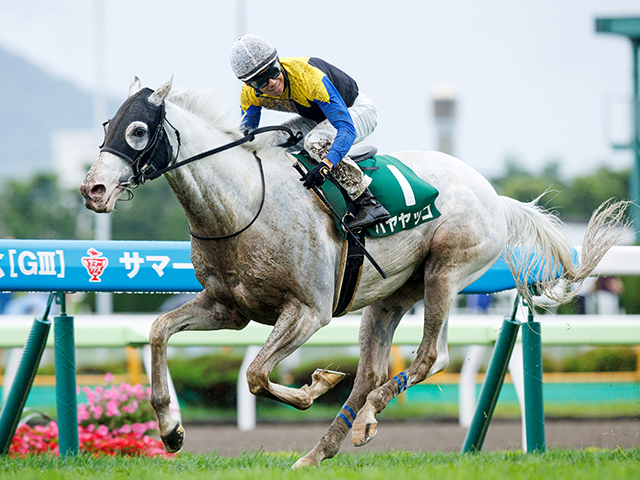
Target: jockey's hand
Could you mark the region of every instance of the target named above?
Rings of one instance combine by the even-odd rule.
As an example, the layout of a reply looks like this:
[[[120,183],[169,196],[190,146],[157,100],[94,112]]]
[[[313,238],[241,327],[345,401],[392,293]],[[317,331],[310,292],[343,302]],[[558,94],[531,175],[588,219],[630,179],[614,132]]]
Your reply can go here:
[[[313,188],[315,186],[319,187],[323,184],[326,179],[329,172],[330,172],[330,168],[325,162],[320,162],[315,166],[307,173],[306,177],[300,179],[305,187],[309,189]]]

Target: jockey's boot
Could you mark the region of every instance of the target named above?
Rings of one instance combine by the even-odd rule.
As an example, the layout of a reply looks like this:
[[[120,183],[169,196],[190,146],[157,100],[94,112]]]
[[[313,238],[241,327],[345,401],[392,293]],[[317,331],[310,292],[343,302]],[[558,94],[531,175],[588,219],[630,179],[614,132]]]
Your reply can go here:
[[[358,207],[358,211],[351,221],[347,221],[346,225],[352,230],[360,229],[369,227],[379,222],[384,221],[390,218],[390,214],[385,208],[372,194],[368,188],[354,201]]]

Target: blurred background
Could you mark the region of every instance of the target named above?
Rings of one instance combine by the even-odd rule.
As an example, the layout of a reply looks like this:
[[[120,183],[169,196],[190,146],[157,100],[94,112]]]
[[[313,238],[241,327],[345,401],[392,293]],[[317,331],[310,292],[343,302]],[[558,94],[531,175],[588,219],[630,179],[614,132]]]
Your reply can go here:
[[[283,0],[267,4],[253,0],[218,1],[28,0],[17,2],[2,0],[0,4],[0,169],[0,236],[6,238],[89,238],[189,240],[182,210],[162,179],[137,190],[134,201],[121,203],[111,218],[84,210],[77,187],[96,156],[102,139],[101,123],[111,116],[126,97],[132,78],[138,75],[144,84],[155,88],[173,76],[177,85],[213,88],[228,100],[231,121],[239,120],[238,98],[240,87],[230,68],[228,55],[235,38],[250,31],[268,38],[283,56],[319,56],[348,72],[374,101],[379,111],[379,127],[367,141],[384,153],[407,149],[438,149],[452,153],[487,176],[499,192],[528,202],[549,187],[552,191],[542,203],[560,214],[576,244],[581,240],[582,225],[596,206],[610,197],[628,198],[632,151],[612,147],[632,141],[632,48],[624,36],[596,33],[595,18],[629,16],[638,11],[637,2],[624,0],[598,1],[507,0],[411,1],[392,6],[379,0],[306,2]],[[282,122],[286,115],[265,111],[263,125]],[[145,312],[165,300],[151,295],[152,305],[135,302]],[[137,308],[132,303],[116,299],[115,308]],[[162,222],[148,213],[162,205]]]
[[[376,145],[382,154],[406,149],[441,150],[454,154],[486,176],[499,193],[528,202],[550,187],[543,204],[559,213],[576,245],[592,210],[609,197],[629,198],[629,183],[634,159],[630,149],[614,147],[628,145],[632,137],[633,54],[630,42],[622,36],[596,33],[596,17],[640,17],[638,0],[532,0],[438,1],[326,0],[322,2],[237,0],[89,0],[0,0],[0,238],[189,240],[184,213],[162,178],[137,190],[132,202],[121,202],[112,217],[99,217],[84,209],[77,187],[98,153],[104,123],[125,99],[134,75],[153,89],[174,76],[174,84],[215,89],[228,101],[231,122],[239,120],[238,94],[241,86],[232,73],[228,60],[231,44],[243,33],[257,33],[272,41],[281,56],[319,56],[349,73],[377,106],[380,125],[367,142]],[[118,312],[155,312],[175,307],[185,299],[161,295],[114,295],[111,310]],[[615,296],[611,303],[615,312],[640,313],[639,277],[627,277],[611,287],[594,286],[591,293],[605,290]],[[462,298],[456,308],[472,311],[505,313],[511,298]],[[41,312],[43,299],[3,296],[0,310],[22,313]],[[97,310],[95,295],[78,295],[68,301],[72,314]],[[592,300],[567,306],[567,313],[597,311]],[[636,371],[634,349],[619,352],[627,361],[626,371]],[[267,111],[261,124],[280,123],[286,116]],[[206,378],[191,363],[173,367]],[[194,395],[196,405],[203,402],[202,393],[184,391],[183,398]],[[118,366],[100,367],[111,371],[127,371],[116,356]],[[306,365],[299,376],[293,369],[285,375],[309,378]],[[241,354],[228,369],[236,373]],[[566,359],[582,352],[563,352]],[[209,362],[220,366],[219,356]]]

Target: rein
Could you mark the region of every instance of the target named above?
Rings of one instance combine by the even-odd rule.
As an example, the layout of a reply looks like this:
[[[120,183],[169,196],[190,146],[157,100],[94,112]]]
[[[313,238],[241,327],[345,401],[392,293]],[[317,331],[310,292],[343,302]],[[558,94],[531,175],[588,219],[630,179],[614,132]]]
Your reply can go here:
[[[197,239],[202,240],[218,240],[227,239],[238,235],[245,231],[252,226],[259,216],[262,210],[264,204],[265,198],[266,188],[265,181],[264,172],[261,160],[257,155],[256,152],[253,152],[258,164],[261,176],[262,192],[261,200],[259,208],[257,212],[253,218],[246,226],[239,230],[230,234],[223,235],[219,236],[214,236],[210,237],[197,235],[191,229],[190,225],[188,225],[188,229],[191,236]]]
[[[198,154],[164,168],[151,172],[147,175],[142,175],[141,183],[147,180],[152,180],[168,172],[190,163],[235,147],[251,141],[255,140],[257,134],[265,133],[273,131],[283,131],[289,134],[290,138],[286,143],[280,146],[286,147],[298,143],[302,138],[301,132],[294,134],[288,127],[280,126],[268,126],[258,128],[247,133],[242,138],[221,146]],[[165,120],[175,132],[178,142],[178,156],[181,143],[179,131],[165,118]]]
[[[165,173],[190,163],[212,155],[235,147],[254,140],[256,134],[259,134],[274,131],[285,131],[290,137],[283,146],[294,145],[300,141],[302,137],[302,133],[294,134],[288,127],[278,126],[268,126],[266,127],[261,127],[249,132],[242,138],[216,148],[198,154],[159,170],[153,172],[146,178],[150,180],[154,179]],[[258,164],[261,177],[262,193],[260,205],[258,210],[250,222],[244,227],[232,233],[219,236],[203,236],[193,233],[189,224],[188,229],[191,236],[197,239],[206,241],[215,240],[221,240],[234,237],[242,233],[252,226],[259,216],[263,208],[266,194],[266,186],[263,166],[261,160],[254,150],[253,154]],[[167,119],[167,122],[175,132],[178,140],[178,154],[181,145],[179,132]]]

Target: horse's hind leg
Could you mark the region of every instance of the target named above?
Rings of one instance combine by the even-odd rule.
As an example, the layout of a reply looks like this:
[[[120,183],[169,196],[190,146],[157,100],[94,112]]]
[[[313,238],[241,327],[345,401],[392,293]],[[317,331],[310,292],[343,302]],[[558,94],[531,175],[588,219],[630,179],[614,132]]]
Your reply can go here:
[[[485,223],[492,217],[486,217],[480,228],[460,227],[441,228],[433,238],[424,269],[424,296],[425,302],[423,336],[414,361],[408,368],[395,377],[371,392],[353,424],[352,441],[355,446],[365,445],[375,436],[377,423],[375,416],[383,410],[393,398],[409,387],[446,368],[449,360],[447,347],[448,319],[449,312],[459,288],[478,278],[498,256],[504,243],[499,225],[492,225]]]
[[[349,432],[356,413],[364,404],[369,393],[388,379],[388,364],[393,335],[396,328],[404,314],[409,310],[422,295],[422,283],[420,278],[420,285],[416,285],[412,288],[407,284],[393,295],[384,300],[365,308],[362,315],[359,338],[360,350],[360,358],[353,389],[341,410],[319,442],[308,454],[298,460],[293,468],[298,468],[318,465],[323,460],[335,456],[338,452],[342,443]]]
[[[169,411],[170,397],[168,385],[167,350],[167,344],[170,337],[175,333],[187,330],[197,330],[240,329],[247,325],[248,320],[242,318],[234,311],[210,299],[203,291],[197,297],[178,308],[159,317],[154,321],[149,336],[152,356],[151,395],[151,404],[157,414],[159,434],[167,451],[171,453],[178,451],[182,446],[184,439],[184,430],[178,421],[172,418]]]
[[[354,446],[362,446],[369,442],[377,434],[377,421],[375,416],[385,408],[389,402],[407,388],[446,368],[448,362],[447,339],[447,323],[448,313],[455,296],[455,291],[452,283],[441,278],[435,278],[427,276],[425,283],[425,291],[429,292],[429,301],[425,301],[425,317],[422,341],[417,351],[416,358],[410,367],[370,393],[353,423],[352,438]]]

